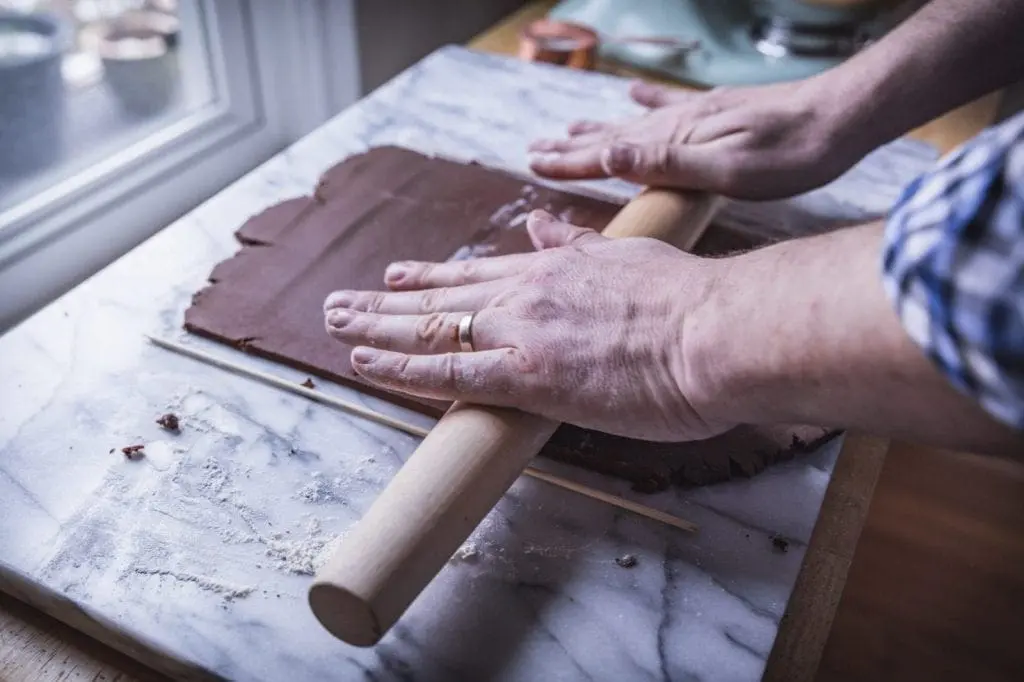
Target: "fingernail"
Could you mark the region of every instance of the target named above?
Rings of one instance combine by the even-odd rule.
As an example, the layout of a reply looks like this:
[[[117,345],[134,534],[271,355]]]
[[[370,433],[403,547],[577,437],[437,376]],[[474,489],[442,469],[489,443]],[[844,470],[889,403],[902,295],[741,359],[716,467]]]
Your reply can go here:
[[[377,357],[377,353],[372,349],[365,347],[357,347],[352,351],[351,358],[351,363],[364,365],[372,363]]]
[[[387,267],[385,273],[385,282],[391,284],[398,283],[405,279],[408,273],[408,265],[404,263],[393,263]]]
[[[626,173],[632,170],[639,162],[639,151],[636,147],[625,145],[616,145],[603,151],[601,160],[603,169],[610,175],[617,175]]]
[[[350,322],[352,318],[352,314],[348,311],[335,309],[328,312],[326,319],[329,325],[336,328],[342,328]]]
[[[529,215],[529,219],[534,222],[550,222],[555,220],[554,216],[548,212],[542,209],[534,209]]]
[[[349,307],[352,303],[352,295],[348,292],[341,291],[330,294],[326,299],[324,305],[325,310],[336,308],[344,308]]]

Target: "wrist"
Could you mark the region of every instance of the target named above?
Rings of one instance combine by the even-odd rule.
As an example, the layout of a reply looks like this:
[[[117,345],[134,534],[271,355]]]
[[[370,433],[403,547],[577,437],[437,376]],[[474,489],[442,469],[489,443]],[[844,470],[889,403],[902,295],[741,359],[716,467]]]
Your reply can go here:
[[[893,391],[892,359],[904,351],[907,341],[883,291],[878,270],[882,230],[880,223],[784,242],[716,262],[717,275],[703,303],[688,317],[684,331],[685,386],[695,410],[708,421],[757,424],[797,423],[839,426],[857,422],[872,409],[871,390]]]
[[[778,394],[779,377],[770,357],[756,357],[770,350],[772,340],[759,327],[762,323],[756,298],[764,293],[764,259],[752,259],[750,254],[708,261],[710,284],[702,302],[685,317],[683,330],[681,390],[697,414],[707,423],[755,424],[785,421],[766,407],[765,395]],[[773,401],[767,401],[767,406],[772,409]]]
[[[898,135],[891,130],[894,117],[889,110],[889,93],[887,73],[873,64],[864,64],[858,69],[848,69],[849,62],[806,80],[805,92],[816,118],[822,122],[821,136],[826,156],[846,158],[851,166],[876,148]]]

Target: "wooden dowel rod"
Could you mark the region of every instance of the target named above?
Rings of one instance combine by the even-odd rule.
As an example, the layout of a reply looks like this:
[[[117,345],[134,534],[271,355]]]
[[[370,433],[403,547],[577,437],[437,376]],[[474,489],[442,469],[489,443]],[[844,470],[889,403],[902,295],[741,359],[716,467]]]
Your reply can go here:
[[[215,367],[229,371],[293,393],[415,436],[424,437],[429,433],[429,429],[381,413],[361,405],[314,390],[272,374],[249,367],[164,338],[147,336],[148,340],[157,346]],[[662,511],[573,481],[532,467],[527,467],[523,473],[537,479],[567,490],[688,532],[697,532],[698,526],[690,522]]]
[[[148,340],[157,346],[200,361],[259,381],[302,396],[317,402],[331,406],[381,424],[386,425],[416,436],[424,437],[429,433],[429,429],[408,423],[373,410],[360,404],[325,394],[279,377],[196,349],[161,337],[147,336]]]
[[[698,526],[690,522],[667,513],[602,491],[591,488],[532,467],[527,467],[523,472],[532,477],[612,505],[691,533],[698,531]]]

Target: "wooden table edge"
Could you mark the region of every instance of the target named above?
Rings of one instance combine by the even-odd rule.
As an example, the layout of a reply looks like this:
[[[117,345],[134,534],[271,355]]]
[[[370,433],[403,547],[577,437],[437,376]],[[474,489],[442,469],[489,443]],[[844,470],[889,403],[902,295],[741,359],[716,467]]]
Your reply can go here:
[[[874,490],[882,470],[890,443],[889,439],[852,432],[846,432],[799,572],[782,619],[762,678],[764,682],[810,682],[815,678],[852,563],[856,546],[867,517]]]
[[[31,642],[43,638],[53,638],[54,642],[39,642],[38,667],[45,669],[50,664],[45,655],[63,656],[67,667],[86,674],[94,674],[96,680],[108,679],[103,675],[118,673],[116,681],[141,680],[160,682],[171,679],[187,682],[205,682],[219,678],[190,662],[179,658],[156,643],[134,634],[129,635],[113,622],[102,616],[94,614],[60,593],[34,584],[5,564],[0,563],[0,594],[7,600],[15,600],[27,609],[35,610],[41,618],[33,618],[31,613],[24,618],[27,629],[36,630],[17,638]],[[65,669],[62,674],[35,679],[61,679],[72,670]],[[9,679],[2,676],[9,671],[5,668],[0,671],[0,680]],[[19,672],[44,672],[30,668]],[[8,616],[6,608],[2,615]]]

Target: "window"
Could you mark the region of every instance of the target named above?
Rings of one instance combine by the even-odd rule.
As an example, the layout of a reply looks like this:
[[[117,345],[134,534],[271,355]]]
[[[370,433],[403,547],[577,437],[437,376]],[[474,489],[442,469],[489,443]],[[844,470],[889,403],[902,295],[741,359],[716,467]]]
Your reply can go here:
[[[0,0],[0,332],[166,225],[354,100],[360,91],[352,0],[312,0],[293,4],[258,0]]]
[[[216,99],[209,55],[201,41],[201,17],[190,2],[182,9],[175,1],[145,2],[138,0],[0,0],[0,6],[17,12],[0,18],[0,118],[5,123],[0,133],[0,212],[96,163],[211,104]]]

